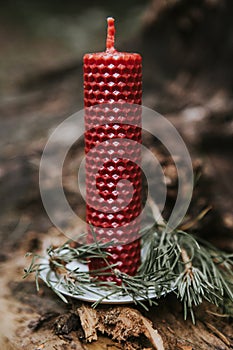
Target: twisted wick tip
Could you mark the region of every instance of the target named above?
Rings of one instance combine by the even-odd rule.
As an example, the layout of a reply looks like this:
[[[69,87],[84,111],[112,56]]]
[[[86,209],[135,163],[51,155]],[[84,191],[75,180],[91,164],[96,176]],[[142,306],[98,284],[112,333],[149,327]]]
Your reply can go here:
[[[115,36],[115,31],[114,18],[110,17],[108,17],[107,19],[108,29],[107,27],[107,32],[106,49],[109,50],[114,50]]]

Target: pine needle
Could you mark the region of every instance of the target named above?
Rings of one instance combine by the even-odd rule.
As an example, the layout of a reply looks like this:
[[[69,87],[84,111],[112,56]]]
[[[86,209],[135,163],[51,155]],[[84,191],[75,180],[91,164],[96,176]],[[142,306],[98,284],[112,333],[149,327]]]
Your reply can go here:
[[[69,241],[59,247],[48,247],[46,258],[30,253],[31,263],[25,271],[24,278],[34,272],[37,288],[39,288],[38,280],[44,270],[48,271],[46,279],[47,284],[64,302],[68,302],[60,291],[60,287],[66,292],[76,296],[92,291],[99,299],[93,304],[94,308],[105,299],[113,295],[130,295],[133,301],[147,309],[147,305],[157,304],[155,300],[151,300],[151,295],[155,295],[157,300],[161,297],[173,292],[183,304],[185,320],[190,315],[194,324],[195,322],[194,309],[205,300],[224,309],[224,305],[232,305],[233,299],[233,257],[219,250],[208,243],[182,230],[176,230],[168,233],[164,231],[164,226],[155,224],[143,230],[142,245],[143,256],[141,265],[136,276],[130,276],[117,270],[115,265],[110,265],[95,271],[82,271],[78,268],[70,269],[69,263],[78,261],[83,263],[93,258],[100,258],[106,261],[109,254],[106,250],[112,243],[95,242],[88,245],[83,245],[73,248]],[[120,286],[113,282],[103,282],[97,278],[102,275],[114,275],[122,281]],[[224,311],[228,313],[229,309]]]

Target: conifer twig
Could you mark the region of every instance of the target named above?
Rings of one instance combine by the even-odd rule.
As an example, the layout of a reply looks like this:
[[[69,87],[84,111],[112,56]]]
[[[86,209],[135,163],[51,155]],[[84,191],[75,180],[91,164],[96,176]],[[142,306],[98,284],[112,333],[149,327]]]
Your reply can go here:
[[[90,291],[96,294],[97,300],[92,306],[95,307],[108,297],[129,295],[136,304],[140,304],[147,310],[147,304],[152,305],[162,296],[174,292],[179,300],[183,303],[185,320],[190,313],[193,323],[195,322],[194,307],[198,306],[205,300],[223,308],[224,313],[229,313],[233,310],[225,308],[233,303],[233,256],[219,250],[210,244],[179,229],[171,232],[165,232],[164,225],[160,226],[155,222],[152,226],[143,230],[142,245],[143,256],[141,265],[136,276],[130,276],[118,270],[114,264],[91,272],[77,268],[71,268],[69,264],[75,262],[87,263],[88,260],[94,257],[105,259],[108,255],[105,249],[113,243],[105,243],[97,242],[87,245],[81,245],[75,248],[70,240],[60,247],[51,247],[47,249],[47,259],[31,253],[31,263],[25,271],[25,277],[34,272],[38,289],[39,287],[39,279],[42,273],[46,272],[46,283],[63,301],[67,302],[60,289],[73,296],[82,295]],[[121,280],[121,286],[112,282],[105,282],[98,279],[99,275],[114,275]]]

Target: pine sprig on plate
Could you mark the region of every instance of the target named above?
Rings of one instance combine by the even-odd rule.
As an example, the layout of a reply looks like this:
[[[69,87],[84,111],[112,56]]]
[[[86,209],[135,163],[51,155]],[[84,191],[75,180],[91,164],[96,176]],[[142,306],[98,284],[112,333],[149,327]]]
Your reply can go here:
[[[205,300],[218,306],[231,305],[233,301],[233,256],[219,250],[208,243],[181,230],[175,230],[171,232],[166,232],[166,226],[155,224],[142,232],[142,245],[143,257],[141,265],[136,276],[130,276],[119,271],[116,265],[110,265],[97,271],[83,271],[78,268],[71,268],[70,263],[77,261],[87,263],[89,259],[94,258],[106,259],[108,254],[105,249],[112,245],[112,241],[108,243],[95,242],[91,244],[75,246],[69,241],[59,247],[51,247],[47,249],[47,258],[32,254],[32,260],[29,268],[25,269],[25,278],[31,273],[35,273],[36,284],[39,289],[39,279],[43,270],[46,270],[46,284],[67,303],[66,297],[58,290],[60,286],[73,296],[82,295],[88,290],[97,294],[98,300],[93,305],[94,307],[109,296],[120,294],[131,296],[134,302],[143,306],[147,309],[149,305],[156,304],[160,297],[173,292],[183,304],[185,320],[190,313],[193,322],[195,322],[194,307],[198,306]],[[114,274],[122,281],[121,285],[111,282],[99,281],[98,276],[103,274],[110,275]],[[156,294],[156,299],[151,299],[151,293]]]

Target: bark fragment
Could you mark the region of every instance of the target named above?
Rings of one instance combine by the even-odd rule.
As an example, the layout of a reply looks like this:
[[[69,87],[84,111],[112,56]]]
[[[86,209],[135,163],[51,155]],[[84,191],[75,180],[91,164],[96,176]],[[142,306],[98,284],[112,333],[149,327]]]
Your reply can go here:
[[[164,350],[163,341],[157,330],[153,329],[152,322],[146,318],[137,310],[127,307],[117,307],[106,309],[102,308],[95,310],[88,306],[83,305],[77,309],[77,310],[85,336],[86,340],[90,342],[98,339],[97,331],[106,334],[118,342],[127,342],[134,338],[139,339],[143,336],[147,338],[156,350]],[[127,346],[128,350],[130,345],[128,342]]]
[[[77,330],[79,325],[79,321],[78,316],[74,313],[67,313],[69,314],[64,314],[59,316],[54,323],[54,330],[55,334],[60,335],[65,335],[69,334],[72,330]]]
[[[80,318],[81,325],[83,329],[85,336],[85,338],[87,342],[91,342],[98,339],[97,335],[98,323],[98,315],[96,310],[83,304],[82,306],[77,309],[77,312]]]

